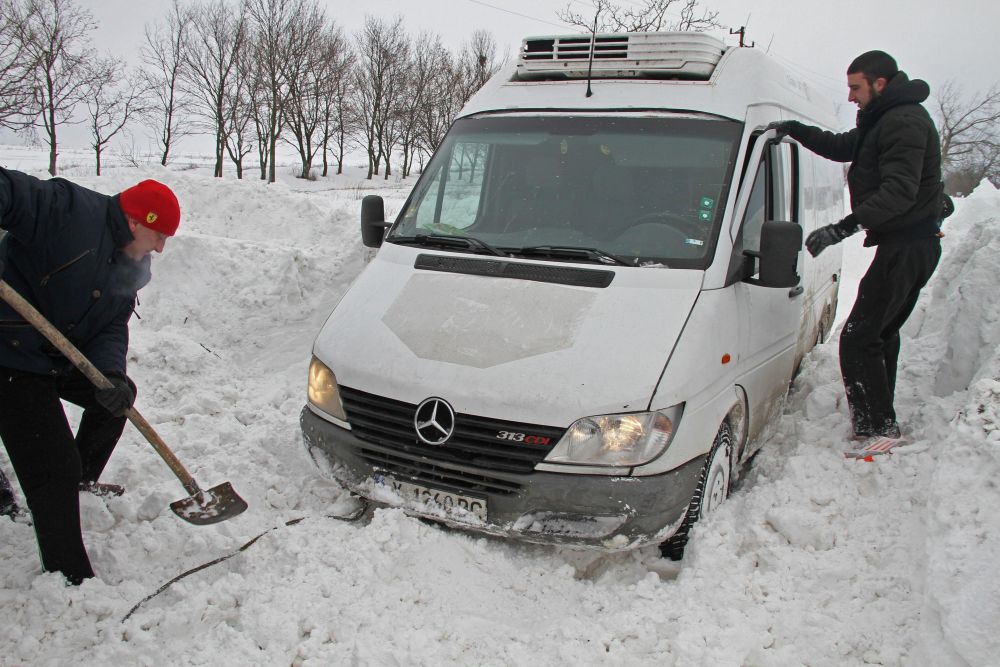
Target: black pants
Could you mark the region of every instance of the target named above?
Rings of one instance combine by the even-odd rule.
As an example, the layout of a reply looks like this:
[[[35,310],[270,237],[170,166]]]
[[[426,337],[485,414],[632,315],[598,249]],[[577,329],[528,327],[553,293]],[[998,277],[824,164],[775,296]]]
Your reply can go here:
[[[78,370],[55,376],[34,375],[0,367],[0,434],[31,513],[44,569],[48,571],[61,571],[73,584],[94,575],[82,538],[79,511],[79,483],[97,481],[123,431],[126,418],[113,416],[95,401],[93,385]],[[61,403],[60,398],[84,408],[77,434],[73,434]]]
[[[863,436],[888,434],[898,427],[893,402],[900,342],[899,331],[915,307],[920,291],[934,272],[941,255],[940,239],[934,237],[880,245],[867,272],[860,282],[857,298],[840,337],[840,363],[855,434]]]

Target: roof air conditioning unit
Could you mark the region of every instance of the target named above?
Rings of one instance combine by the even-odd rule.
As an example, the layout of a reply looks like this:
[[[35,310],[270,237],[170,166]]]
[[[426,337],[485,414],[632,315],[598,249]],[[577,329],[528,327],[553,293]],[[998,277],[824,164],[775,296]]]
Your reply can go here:
[[[652,33],[619,33],[588,35],[530,37],[523,40],[517,63],[516,80],[551,80],[588,77],[588,70],[591,77],[597,79],[620,78],[638,78],[708,80],[726,49],[725,44],[717,38],[703,33],[691,32],[656,32]],[[593,45],[593,60],[591,65],[591,49]]]

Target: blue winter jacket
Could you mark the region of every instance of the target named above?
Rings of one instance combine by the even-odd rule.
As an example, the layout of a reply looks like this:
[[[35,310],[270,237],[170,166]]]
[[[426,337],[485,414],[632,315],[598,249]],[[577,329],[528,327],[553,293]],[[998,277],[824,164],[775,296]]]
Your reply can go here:
[[[4,260],[3,279],[31,303],[103,373],[125,375],[129,320],[135,305],[137,291],[149,281],[149,257],[137,263],[120,252],[133,238],[116,196],[104,195],[59,178],[44,181],[17,171],[0,168],[0,226],[6,233],[0,243],[0,259]],[[0,367],[41,374],[57,374],[71,369],[71,364],[46,339],[8,305],[0,299]]]

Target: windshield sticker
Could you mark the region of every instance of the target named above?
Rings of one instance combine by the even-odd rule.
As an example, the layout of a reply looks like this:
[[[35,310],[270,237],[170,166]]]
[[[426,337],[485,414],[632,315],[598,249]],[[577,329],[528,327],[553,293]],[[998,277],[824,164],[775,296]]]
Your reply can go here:
[[[709,197],[701,197],[700,207],[704,209],[710,209],[714,208],[715,199]]]
[[[711,221],[712,217],[712,212],[709,210],[699,210],[699,219],[702,221]]]

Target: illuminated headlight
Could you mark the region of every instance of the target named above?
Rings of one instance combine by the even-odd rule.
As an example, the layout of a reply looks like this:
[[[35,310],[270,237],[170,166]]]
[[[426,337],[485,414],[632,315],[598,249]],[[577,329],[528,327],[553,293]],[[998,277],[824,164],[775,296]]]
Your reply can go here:
[[[343,407],[336,378],[333,372],[324,364],[315,357],[310,362],[308,381],[308,399],[311,404],[320,410],[342,421],[347,421],[347,417]]]
[[[634,466],[646,463],[660,455],[670,444],[684,407],[679,405],[668,409],[652,412],[606,415],[583,418],[572,424],[546,458],[545,462],[581,464],[601,466]]]

